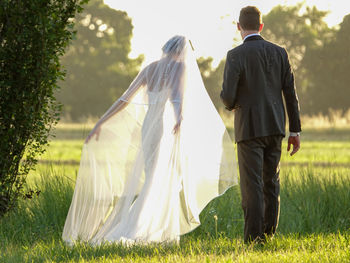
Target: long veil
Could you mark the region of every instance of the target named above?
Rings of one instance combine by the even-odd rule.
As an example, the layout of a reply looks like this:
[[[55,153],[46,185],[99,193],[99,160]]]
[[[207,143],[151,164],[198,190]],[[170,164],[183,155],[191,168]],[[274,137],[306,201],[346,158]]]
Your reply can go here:
[[[129,218],[134,219],[145,228],[149,220],[148,229],[144,231],[145,235],[138,238],[159,242],[174,239],[200,225],[199,214],[209,201],[223,193],[231,186],[237,183],[237,174],[234,147],[222,120],[216,110],[205,89],[194,54],[187,39],[181,36],[175,36],[164,45],[162,57],[144,68],[121,97],[110,108],[99,121],[101,129],[98,140],[94,137],[83,146],[81,160],[72,201],[63,230],[63,239],[68,242],[79,240],[99,243],[117,231],[116,226],[124,230],[133,227]],[[142,217],[143,223],[138,222],[135,218]],[[132,234],[133,229],[129,229],[127,234]]]

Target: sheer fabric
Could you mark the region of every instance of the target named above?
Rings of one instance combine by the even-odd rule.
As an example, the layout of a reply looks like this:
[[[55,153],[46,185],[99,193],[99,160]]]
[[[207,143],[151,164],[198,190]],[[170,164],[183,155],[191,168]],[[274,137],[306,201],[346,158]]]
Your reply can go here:
[[[192,230],[200,224],[199,214],[209,201],[222,193],[237,182],[235,154],[232,142],[219,115],[206,92],[193,52],[189,47],[189,41],[181,36],[174,36],[163,48],[163,54],[161,58],[147,66],[141,71],[120,99],[115,102],[99,121],[101,131],[98,140],[94,137],[83,146],[81,161],[72,202],[68,213],[63,232],[63,239],[68,242],[80,240],[98,244],[105,242],[135,242],[142,243],[179,241],[179,236]],[[175,124],[180,128],[174,133]]]

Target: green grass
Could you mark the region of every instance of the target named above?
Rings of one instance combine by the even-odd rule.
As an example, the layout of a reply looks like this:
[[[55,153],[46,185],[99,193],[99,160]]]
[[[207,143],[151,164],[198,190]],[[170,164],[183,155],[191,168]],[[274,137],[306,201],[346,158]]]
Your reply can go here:
[[[323,165],[335,164],[350,165],[350,141],[346,142],[340,142],[334,141],[330,142],[318,141],[302,141],[301,148],[297,155],[290,157],[286,150],[287,144],[285,139],[283,145],[282,163],[307,163],[312,162],[315,164]],[[79,164],[83,140],[59,140],[55,141],[52,141],[46,152],[40,158],[41,162],[46,162],[53,161],[56,165],[57,163],[70,164]]]
[[[91,247],[85,244],[80,244],[74,247],[66,246],[61,239],[62,230],[68,208],[70,204],[84,136],[80,137],[81,129],[77,126],[62,128],[44,156],[36,171],[28,176],[29,187],[42,190],[39,196],[35,196],[30,200],[21,200],[17,209],[0,219],[0,262],[350,262],[350,144],[347,139],[350,132],[322,130],[308,130],[303,133],[302,150],[293,157],[287,156],[285,149],[282,155],[281,184],[281,210],[278,234],[263,245],[245,245],[242,240],[243,218],[240,203],[239,187],[235,186],[220,197],[211,201],[201,214],[201,225],[192,232],[182,237],[179,245],[159,245],[124,247],[116,244],[97,247]]]
[[[65,164],[70,162],[71,163],[75,163],[79,162],[81,154],[81,150],[83,145],[84,140],[70,140],[64,139],[66,140],[57,140],[51,141],[49,147],[48,147],[46,152],[40,157],[40,160],[45,161],[65,162]]]
[[[287,148],[287,140],[283,141],[282,151],[281,162],[286,164],[291,163],[312,163],[312,165],[317,166],[323,165],[326,166],[333,165],[337,165],[350,166],[350,141],[346,142],[342,142],[332,141],[328,142],[320,141],[301,141],[301,149],[295,156],[291,157],[288,154],[286,150]]]
[[[15,253],[17,257],[11,257],[3,258],[9,262],[23,262],[23,258],[28,262],[185,262],[279,262],[349,262],[350,258],[349,249],[349,233],[343,234],[339,234],[319,235],[312,235],[305,237],[300,237],[295,235],[291,235],[282,237],[277,237],[270,241],[264,246],[253,245],[251,246],[244,245],[240,240],[231,240],[227,238],[209,239],[198,240],[190,239],[186,239],[178,246],[162,246],[156,245],[144,247],[137,246],[129,248],[118,245],[108,245],[96,248],[91,247],[84,245],[79,245],[73,248],[65,246],[61,241],[45,243],[41,241],[38,242],[32,247],[25,246],[19,254],[16,248],[9,247],[8,254]]]

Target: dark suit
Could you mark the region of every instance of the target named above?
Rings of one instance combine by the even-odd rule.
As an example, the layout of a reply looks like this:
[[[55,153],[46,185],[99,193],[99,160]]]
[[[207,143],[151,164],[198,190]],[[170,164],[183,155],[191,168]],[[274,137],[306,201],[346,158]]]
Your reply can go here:
[[[234,128],[237,145],[243,208],[245,219],[245,241],[264,237],[265,234],[273,234],[277,228],[279,212],[279,164],[281,153],[281,145],[282,139],[285,135],[285,114],[282,96],[284,96],[289,119],[289,131],[294,132],[301,132],[299,112],[299,105],[294,83],[294,78],[286,50],[274,44],[264,40],[261,36],[249,36],[243,44],[229,51],[227,55],[221,97],[227,109],[235,112]]]

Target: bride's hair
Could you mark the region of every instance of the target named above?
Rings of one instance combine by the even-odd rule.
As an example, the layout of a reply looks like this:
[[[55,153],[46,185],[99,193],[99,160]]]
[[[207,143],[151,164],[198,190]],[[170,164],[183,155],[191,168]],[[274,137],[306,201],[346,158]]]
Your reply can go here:
[[[162,48],[163,53],[166,55],[180,55],[183,50],[184,47],[186,42],[186,38],[183,36],[177,35],[168,40]]]

